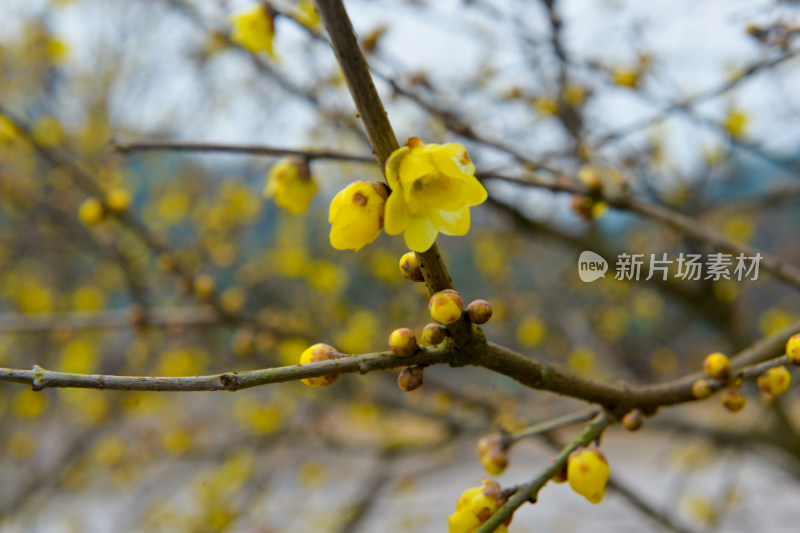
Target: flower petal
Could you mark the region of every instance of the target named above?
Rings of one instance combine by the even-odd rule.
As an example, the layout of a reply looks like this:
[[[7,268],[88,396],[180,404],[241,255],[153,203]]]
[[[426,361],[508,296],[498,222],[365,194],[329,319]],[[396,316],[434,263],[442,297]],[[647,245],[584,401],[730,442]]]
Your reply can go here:
[[[454,212],[440,211],[438,214],[439,221],[438,230],[447,235],[464,235],[469,231],[471,219],[470,215],[469,206]]]
[[[384,218],[384,228],[387,234],[394,235],[398,234],[406,228],[407,222],[406,208],[402,196],[402,191],[395,189],[389,196],[386,202]]]
[[[459,195],[467,205],[472,206],[478,205],[484,202],[487,198],[488,194],[484,186],[474,177],[470,177],[467,179],[459,181]]]
[[[429,175],[437,175],[437,170],[427,157],[420,157],[423,155],[418,148],[417,150],[411,150],[400,162],[398,176],[401,187],[408,188],[413,187],[414,182],[423,177]]]
[[[425,252],[432,246],[438,233],[433,224],[429,218],[423,218],[409,217],[407,223],[404,235],[407,246],[412,250],[416,252]]]
[[[398,187],[399,179],[399,170],[400,164],[406,155],[406,154],[410,152],[410,148],[406,147],[402,147],[393,152],[387,160],[385,164],[385,175],[390,188],[394,189]]]

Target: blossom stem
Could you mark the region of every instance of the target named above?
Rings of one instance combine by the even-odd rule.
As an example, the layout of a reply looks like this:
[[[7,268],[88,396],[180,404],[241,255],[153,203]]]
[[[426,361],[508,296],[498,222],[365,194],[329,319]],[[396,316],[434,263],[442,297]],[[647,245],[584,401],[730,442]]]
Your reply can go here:
[[[331,44],[343,73],[375,154],[382,168],[389,157],[399,146],[385,109],[372,79],[367,62],[360,48],[349,17],[341,0],[316,0],[318,11],[329,34]],[[431,294],[446,289],[454,289],[452,281],[435,242],[430,249],[418,255],[427,287]],[[462,346],[466,345],[472,337],[472,327],[463,315],[460,320],[448,327],[457,345]]]

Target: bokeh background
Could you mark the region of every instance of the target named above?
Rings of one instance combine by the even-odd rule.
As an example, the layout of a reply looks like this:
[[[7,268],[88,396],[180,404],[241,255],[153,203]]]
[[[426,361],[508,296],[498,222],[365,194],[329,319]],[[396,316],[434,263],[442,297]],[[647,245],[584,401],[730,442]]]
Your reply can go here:
[[[388,333],[401,326],[419,332],[428,320],[425,288],[401,278],[397,264],[405,249],[402,238],[383,236],[359,252],[337,252],[328,243],[327,205],[333,195],[352,180],[382,178],[377,164],[314,159],[309,168],[320,190],[306,214],[292,216],[262,194],[274,156],[166,150],[122,152],[117,146],[136,141],[182,141],[371,153],[340,71],[305,2],[275,1],[275,58],[231,42],[231,16],[255,4],[246,1],[104,0],[3,1],[0,27],[0,366],[86,373],[181,376],[294,364],[308,345],[323,341],[348,354],[385,350]],[[346,1],[398,138],[464,143],[478,169],[522,177],[540,171],[520,163],[513,152],[571,177],[593,171],[606,182],[695,217],[731,238],[799,265],[800,74],[797,56],[798,6],[794,1],[411,1]],[[494,428],[516,429],[581,407],[578,402],[530,390],[481,369],[427,369],[423,388],[407,394],[395,387],[396,372],[344,377],[324,390],[291,383],[228,393],[148,393],[78,390],[32,391],[17,384],[0,384],[0,531],[443,532],[459,493],[484,477],[474,444]],[[464,301],[485,297],[495,308],[486,336],[538,359],[605,382],[653,383],[696,371],[710,351],[732,354],[800,318],[797,290],[762,273],[757,281],[615,281],[612,274],[589,285],[578,280],[577,257],[585,249],[614,261],[619,253],[710,253],[713,249],[649,221],[564,194],[488,181],[491,200],[473,211],[473,227],[467,237],[441,237],[438,243]],[[730,415],[715,401],[663,411],[637,435],[611,430],[603,445],[618,481],[659,515],[655,519],[619,491],[595,508],[564,486],[547,486],[538,504],[519,511],[509,531],[794,531],[800,487],[800,408],[796,391],[766,404],[746,385],[750,403],[744,413]],[[514,448],[504,486],[530,479],[550,458],[552,441],[534,439]],[[88,226],[77,215],[86,198],[121,188],[132,195],[127,215]]]

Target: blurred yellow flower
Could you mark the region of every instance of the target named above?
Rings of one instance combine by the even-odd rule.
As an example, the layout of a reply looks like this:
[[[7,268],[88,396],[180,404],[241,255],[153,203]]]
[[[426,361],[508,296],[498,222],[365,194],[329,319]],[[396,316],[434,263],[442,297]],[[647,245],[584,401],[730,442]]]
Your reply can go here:
[[[613,83],[619,86],[631,88],[636,88],[639,84],[639,73],[635,70],[621,67],[613,70],[612,75]]]
[[[603,500],[607,483],[610,473],[610,469],[607,461],[603,455],[597,448],[592,447],[575,450],[570,456],[567,469],[567,478],[572,489],[593,504],[599,503]]]
[[[270,170],[266,187],[263,195],[268,198],[274,197],[276,204],[295,215],[303,214],[308,208],[314,196],[318,190],[317,184],[312,179],[307,165],[296,160],[288,158],[275,163]]]
[[[502,495],[502,489],[496,482],[483,478],[482,486],[469,488],[462,492],[456,504],[456,512],[448,517],[448,533],[473,533],[495,513],[505,500]],[[494,533],[506,533],[509,520],[497,527]]]
[[[730,135],[733,139],[740,139],[746,136],[746,132],[749,120],[749,117],[743,111],[731,108],[729,111],[723,123],[723,127]]]
[[[274,31],[274,12],[265,4],[259,4],[250,9],[236,14],[231,17],[232,31],[231,40],[235,43],[254,53],[265,52],[272,58],[277,59],[273,49]]]
[[[334,248],[339,250],[350,249],[357,251],[367,244],[375,240],[379,236],[383,226],[384,210],[387,194],[385,186],[377,182],[363,181],[357,181],[349,185],[335,196],[331,203],[329,211],[329,220],[331,224],[330,241]]]
[[[458,144],[426,144],[416,137],[411,137],[406,145],[393,152],[386,163],[386,177],[392,191],[386,203],[385,226],[387,234],[394,235],[404,232],[406,244],[413,251],[424,252],[432,246],[439,232],[449,235],[465,235],[470,227],[470,207],[481,203],[487,199],[487,191],[474,176],[474,167],[464,147]]]

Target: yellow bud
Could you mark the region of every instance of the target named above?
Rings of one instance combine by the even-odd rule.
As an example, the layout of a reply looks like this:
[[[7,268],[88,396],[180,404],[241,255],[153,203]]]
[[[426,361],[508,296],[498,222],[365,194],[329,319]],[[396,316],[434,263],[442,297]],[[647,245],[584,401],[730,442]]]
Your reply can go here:
[[[612,75],[613,82],[617,85],[630,88],[636,88],[639,83],[639,74],[634,70],[626,68],[618,68],[613,70]]]
[[[475,324],[483,324],[489,321],[492,315],[492,308],[488,301],[480,299],[472,302],[467,306],[466,310],[471,322]]]
[[[585,102],[587,95],[587,91],[581,86],[573,84],[568,84],[564,89],[562,96],[565,102],[573,108],[578,108]]]
[[[693,383],[692,388],[692,393],[695,398],[699,400],[706,399],[712,394],[713,390],[710,382],[706,379],[699,379]]]
[[[435,346],[441,343],[446,337],[446,329],[438,324],[430,323],[425,326],[422,332],[421,339],[422,344],[430,346]]]
[[[274,59],[277,59],[273,48],[275,11],[267,4],[259,4],[250,9],[236,14],[231,19],[232,29],[231,40],[235,43],[254,53],[264,52]]]
[[[400,389],[407,392],[412,391],[422,386],[423,382],[423,367],[415,366],[413,367],[407,367],[402,370],[401,371],[398,377],[398,385]]]
[[[482,464],[488,473],[493,476],[498,476],[502,474],[508,465],[508,458],[506,452],[506,447],[503,436],[497,433],[492,433],[479,440],[477,447],[479,458]]]
[[[709,355],[705,358],[703,365],[706,374],[713,379],[718,379],[722,380],[726,379],[730,376],[731,366],[729,358],[721,353],[717,352]]]
[[[331,360],[339,358],[340,356],[336,349],[326,344],[319,343],[313,345],[305,350],[300,357],[299,364],[302,365],[311,363]],[[338,379],[338,375],[329,375],[326,376],[306,378],[300,379],[303,383],[311,387],[320,387],[330,385]]]
[[[418,350],[414,333],[409,328],[399,328],[392,332],[389,338],[389,345],[392,352],[401,357],[408,357],[414,355]]]
[[[215,282],[214,278],[207,274],[198,274],[193,281],[193,287],[195,295],[202,300],[209,300],[213,296],[215,288]]]
[[[602,187],[602,182],[600,174],[596,167],[589,165],[584,165],[579,170],[577,174],[578,180],[592,192],[598,192]]]
[[[456,291],[449,289],[445,289],[434,294],[429,301],[429,309],[431,317],[437,322],[446,325],[456,322],[461,316],[463,309],[463,301]]]
[[[576,449],[569,457],[567,471],[567,475],[570,486],[577,493],[583,496],[592,504],[600,503],[604,497],[606,486],[610,473],[610,469],[607,461],[603,454],[595,447]]]
[[[734,413],[742,410],[746,404],[746,399],[739,389],[733,388],[726,388],[722,393],[721,399],[723,404],[726,409]]]
[[[400,270],[403,276],[411,281],[420,282],[425,281],[422,273],[420,264],[415,252],[408,252],[402,256],[399,264]]]
[[[784,366],[780,366],[767,370],[757,377],[757,384],[761,390],[773,396],[778,396],[786,392],[791,385],[791,376],[788,370]]]
[[[579,216],[585,220],[592,220],[593,218],[595,204],[595,200],[591,197],[583,195],[573,195],[572,202],[572,208]]]
[[[123,189],[113,189],[108,194],[106,198],[106,203],[110,212],[118,215],[127,211],[131,202],[131,196],[129,192]]]
[[[800,333],[798,333],[789,338],[786,345],[786,353],[789,357],[792,364],[796,365],[800,365]]]
[[[641,410],[635,409],[626,414],[622,419],[622,426],[626,429],[630,431],[637,431],[641,428],[643,424],[643,420]]]
[[[264,196],[268,198],[274,198],[276,204],[294,215],[302,214],[308,209],[318,189],[317,185],[311,177],[309,168],[305,162],[292,158],[287,158],[281,160],[272,166],[269,172],[266,186],[264,190]]]
[[[85,225],[90,227],[99,224],[105,217],[105,209],[101,202],[97,198],[91,197],[83,201],[80,205],[78,215],[81,222]]]
[[[357,181],[349,185],[335,196],[330,204],[329,215],[329,220],[331,224],[330,241],[332,246],[337,250],[351,249],[357,251],[378,237],[383,227],[384,211],[387,194],[385,186],[379,183],[370,181]]]
[[[484,478],[481,486],[469,488],[462,492],[457,502],[455,514],[448,516],[448,533],[474,533],[483,523],[487,521],[496,510],[505,503],[502,488],[495,482]],[[497,533],[507,533],[507,527],[510,522],[510,519],[493,531]]]

